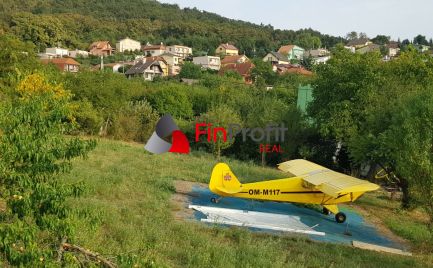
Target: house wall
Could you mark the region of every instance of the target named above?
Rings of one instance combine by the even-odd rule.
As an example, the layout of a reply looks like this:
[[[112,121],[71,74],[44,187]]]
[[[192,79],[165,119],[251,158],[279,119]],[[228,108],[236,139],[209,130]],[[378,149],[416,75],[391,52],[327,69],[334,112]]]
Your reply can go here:
[[[177,55],[183,58],[185,58],[192,54],[192,48],[184,46],[172,45],[174,46],[168,46],[166,47],[166,51]]]
[[[46,54],[53,54],[57,56],[68,56],[68,54],[69,54],[67,49],[60,48],[54,47],[52,48],[46,48]]]
[[[226,49],[221,46],[220,46],[215,50],[215,54],[226,55],[238,55],[238,50],[228,49]]]
[[[221,67],[221,61],[219,57],[207,56],[203,56],[201,57],[194,57],[193,59],[193,63],[197,65],[201,65],[203,69],[204,68],[215,70],[217,70],[218,71]]]
[[[118,52],[131,51],[139,50],[141,49],[141,45],[140,42],[130,39],[123,39],[116,43],[116,49]]]

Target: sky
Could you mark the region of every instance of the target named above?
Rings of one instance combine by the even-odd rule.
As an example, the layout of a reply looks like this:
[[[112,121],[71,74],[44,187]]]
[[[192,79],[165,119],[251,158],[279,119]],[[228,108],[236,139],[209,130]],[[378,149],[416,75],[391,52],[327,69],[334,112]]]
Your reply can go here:
[[[337,36],[345,36],[350,31],[365,32],[371,39],[379,34],[390,36],[395,40],[411,39],[419,34],[425,35],[429,39],[433,37],[433,0],[306,0],[188,0],[159,0],[164,3],[178,4],[181,8],[189,7],[216,13],[225,17],[247,21],[259,24],[271,24],[274,28],[296,30],[303,28],[311,28],[325,34]]]

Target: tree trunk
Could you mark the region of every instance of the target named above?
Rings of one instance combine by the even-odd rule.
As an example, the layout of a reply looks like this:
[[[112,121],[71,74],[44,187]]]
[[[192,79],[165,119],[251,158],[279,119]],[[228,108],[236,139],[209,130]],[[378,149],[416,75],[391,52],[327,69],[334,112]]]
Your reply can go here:
[[[399,186],[402,190],[402,204],[401,204],[403,209],[407,209],[410,207],[411,199],[409,191],[409,184],[407,180],[402,178],[400,178]]]
[[[266,152],[264,151],[262,151],[261,156],[261,161],[262,167],[265,167],[266,163]]]

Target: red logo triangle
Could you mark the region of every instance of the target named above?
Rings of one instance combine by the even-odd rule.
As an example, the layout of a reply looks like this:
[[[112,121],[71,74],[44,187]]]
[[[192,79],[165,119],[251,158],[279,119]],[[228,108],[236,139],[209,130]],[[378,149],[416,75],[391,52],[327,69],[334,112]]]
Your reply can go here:
[[[169,151],[170,152],[174,152],[178,153],[187,154],[190,152],[190,146],[187,138],[183,132],[179,130],[175,130],[172,134],[172,145]]]

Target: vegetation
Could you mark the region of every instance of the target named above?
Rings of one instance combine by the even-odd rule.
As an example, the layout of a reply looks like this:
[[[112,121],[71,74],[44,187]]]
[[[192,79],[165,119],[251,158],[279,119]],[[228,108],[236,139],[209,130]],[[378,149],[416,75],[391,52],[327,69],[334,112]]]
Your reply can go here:
[[[86,194],[78,199],[71,200],[74,206],[86,211],[94,217],[94,225],[84,226],[79,230],[77,242],[106,256],[117,256],[117,262],[121,267],[144,266],[170,267],[177,266],[200,267],[224,267],[247,266],[274,267],[320,267],[327,266],[331,263],[336,267],[360,267],[365,266],[376,267],[428,267],[432,259],[427,254],[409,257],[371,252],[333,244],[311,242],[300,237],[281,235],[267,235],[248,231],[241,228],[224,228],[216,226],[206,226],[198,223],[173,220],[173,214],[181,209],[180,205],[169,201],[174,189],[174,180],[187,180],[207,183],[211,169],[217,161],[212,155],[195,151],[189,155],[166,154],[158,156],[146,154],[141,145],[99,139],[97,148],[91,152],[88,159],[74,161],[74,168],[71,175],[65,175],[64,179],[68,181],[72,178],[85,180],[89,186]],[[239,161],[223,157],[221,160],[228,163],[243,182],[259,180],[263,178],[278,178],[285,175],[275,169],[263,168],[247,162]],[[366,201],[381,201],[382,214],[386,214],[389,220],[398,222],[402,219],[401,214],[396,214],[394,210],[399,205],[395,202],[369,196]],[[424,233],[412,230],[421,238]],[[422,229],[427,225],[422,222]],[[399,224],[401,229],[406,224]]]
[[[91,42],[98,40],[107,40],[114,44],[118,40],[127,36],[143,43],[151,43],[182,44],[192,46],[197,53],[202,52],[213,54],[216,48],[220,43],[233,42],[244,53],[251,57],[256,56],[263,56],[269,51],[275,50],[282,44],[293,43],[312,48],[320,45],[331,47],[344,40],[342,38],[325,35],[311,29],[305,29],[297,31],[275,29],[270,25],[259,25],[225,18],[215,14],[190,8],[180,9],[177,5],[163,4],[153,0],[111,1],[97,2],[99,1],[69,0],[64,1],[46,0],[19,1],[5,0],[0,3],[0,31],[9,32],[23,40],[33,42],[39,50],[43,51],[46,47],[61,45],[70,48],[87,49]]]

